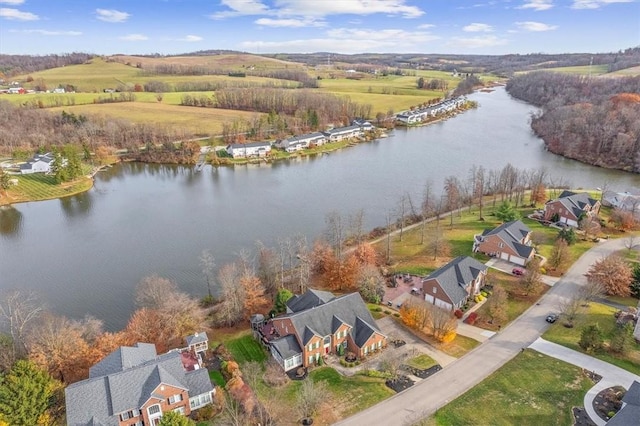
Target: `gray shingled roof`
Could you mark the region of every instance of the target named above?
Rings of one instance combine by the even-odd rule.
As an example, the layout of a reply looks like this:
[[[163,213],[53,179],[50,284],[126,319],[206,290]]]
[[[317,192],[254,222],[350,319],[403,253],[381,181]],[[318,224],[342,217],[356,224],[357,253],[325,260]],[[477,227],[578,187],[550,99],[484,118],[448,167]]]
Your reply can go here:
[[[622,408],[607,424],[607,426],[623,426],[638,425],[640,422],[640,382],[634,381],[629,388],[622,399],[625,404]]]
[[[193,335],[186,336],[186,340],[187,346],[189,346],[200,343],[206,342],[208,341],[208,337],[206,333],[207,332],[200,332]]]
[[[262,146],[266,147],[271,145],[271,143],[269,142],[264,141],[260,142],[251,142],[242,144],[238,143],[228,145],[232,148],[239,148],[258,147],[262,147]]]
[[[123,370],[109,373],[103,376],[97,376],[72,384],[65,389],[67,412],[67,423],[71,426],[82,426],[89,425],[91,421],[99,422],[107,426],[118,425],[116,414],[135,408],[140,408],[149,398],[156,387],[161,384],[165,384],[188,390],[191,396],[214,390],[206,369],[199,369],[188,372],[184,370],[179,352],[175,351],[154,358],[131,367],[125,367]],[[138,348],[126,348],[125,352],[131,357],[129,349],[136,349],[140,352],[148,352],[147,344],[138,344]],[[121,353],[123,348],[119,349],[110,355]],[[137,359],[143,358],[142,353]]]
[[[522,239],[529,234],[530,230],[522,221],[518,220],[515,221],[507,222],[493,229],[483,231],[482,236],[497,235],[510,247],[523,258],[529,258],[533,249],[532,247],[521,243]]]
[[[283,359],[287,359],[293,356],[302,352],[302,350],[297,340],[294,335],[291,334],[274,340],[270,342]]]
[[[325,132],[323,132],[324,134],[330,136],[336,134],[346,133],[353,132],[357,130],[359,131],[360,130],[360,126],[355,125],[351,125],[351,126],[336,128],[331,129]]]
[[[590,198],[589,193],[577,193],[570,191],[563,191],[557,199],[552,201],[559,201],[565,208],[573,213],[576,218],[579,218],[582,213],[584,213],[584,207],[588,204],[591,208],[597,203],[597,200]]]
[[[422,280],[434,279],[438,282],[440,286],[453,303],[457,304],[465,300],[469,296],[465,288],[470,282],[476,279],[481,272],[487,270],[487,266],[476,260],[468,256],[459,256],[435,271]]]
[[[298,312],[319,306],[335,298],[335,297],[332,293],[324,291],[310,289],[304,293],[304,294],[290,298],[286,303],[287,307],[293,312]]]
[[[102,360],[90,368],[89,373],[89,377],[95,377],[102,376],[118,372],[128,368],[134,367],[157,357],[156,349],[154,344],[144,343],[137,343],[132,347],[120,347]]]
[[[380,331],[359,293],[353,293],[337,297],[325,303],[307,310],[285,315],[284,317],[290,319],[296,331],[296,333],[302,340],[303,345],[307,344],[309,340],[314,334],[322,337],[332,334],[338,321],[342,321],[352,327],[351,333],[355,341],[358,334],[363,332],[359,328],[368,328],[380,333]]]

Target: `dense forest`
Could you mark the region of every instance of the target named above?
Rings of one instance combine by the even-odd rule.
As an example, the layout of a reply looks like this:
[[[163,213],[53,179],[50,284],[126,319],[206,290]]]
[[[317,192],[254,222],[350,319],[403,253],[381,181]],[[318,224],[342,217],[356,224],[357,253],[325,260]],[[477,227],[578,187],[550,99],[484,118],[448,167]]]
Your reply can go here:
[[[602,167],[619,169],[636,172],[640,172],[640,94],[640,77],[590,77],[543,72],[521,74],[509,80],[507,90],[511,95],[540,107],[541,111],[533,115],[531,126],[535,133],[542,138],[550,151],[577,160]]]
[[[70,113],[53,114],[43,110],[18,107],[6,101],[0,101],[0,121],[4,125],[0,127],[0,153],[11,155],[20,159],[28,159],[36,151],[44,152],[69,144],[81,147],[84,151],[93,153],[98,157],[111,155],[118,149],[126,149],[132,159],[144,161],[157,161],[181,163],[194,163],[200,147],[189,143],[175,144],[174,142],[191,138],[193,136],[179,129],[162,127],[155,124],[132,124],[127,121],[101,117],[87,117]],[[147,148],[141,152],[143,146]]]

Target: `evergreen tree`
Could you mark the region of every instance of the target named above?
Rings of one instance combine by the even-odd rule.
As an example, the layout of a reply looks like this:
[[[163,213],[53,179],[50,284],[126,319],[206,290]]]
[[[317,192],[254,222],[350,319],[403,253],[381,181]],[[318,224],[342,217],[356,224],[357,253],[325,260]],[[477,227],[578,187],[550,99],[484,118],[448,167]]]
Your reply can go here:
[[[590,351],[591,350],[595,351],[600,350],[603,346],[604,339],[603,338],[603,334],[597,323],[586,327],[582,329],[581,337],[578,343],[580,347],[586,351]]]
[[[573,228],[572,227],[568,227],[560,230],[558,234],[558,238],[566,241],[568,245],[573,245],[577,241],[577,237]]]
[[[25,360],[19,360],[5,376],[0,377],[0,415],[9,425],[33,425],[42,424],[42,420],[51,404],[53,395],[57,386],[55,381],[45,372],[41,370],[32,363]]]
[[[520,216],[518,212],[512,204],[505,200],[498,208],[495,212],[495,216],[503,222],[507,222],[517,220]]]

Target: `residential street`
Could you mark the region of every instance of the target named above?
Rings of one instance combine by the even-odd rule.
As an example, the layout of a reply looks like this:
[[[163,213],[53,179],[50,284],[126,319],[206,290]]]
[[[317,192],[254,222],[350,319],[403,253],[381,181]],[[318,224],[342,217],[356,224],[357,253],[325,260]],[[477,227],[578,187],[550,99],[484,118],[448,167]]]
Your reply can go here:
[[[570,269],[564,277],[548,291],[538,304],[532,306],[508,326],[465,356],[449,364],[446,368],[427,379],[418,383],[407,390],[338,423],[338,425],[370,425],[379,424],[381,419],[385,419],[385,425],[407,425],[427,416],[479,383],[513,357],[520,351],[536,341],[550,325],[544,320],[548,313],[558,311],[559,303],[574,293],[578,287],[586,282],[584,274],[592,263],[604,256],[624,248],[624,239],[602,241],[583,255]]]

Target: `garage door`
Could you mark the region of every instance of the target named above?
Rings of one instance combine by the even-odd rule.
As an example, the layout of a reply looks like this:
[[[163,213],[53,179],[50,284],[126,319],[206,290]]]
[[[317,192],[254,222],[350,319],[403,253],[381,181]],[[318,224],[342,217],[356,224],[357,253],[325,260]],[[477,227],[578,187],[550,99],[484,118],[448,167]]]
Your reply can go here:
[[[451,304],[446,302],[439,299],[436,299],[435,303],[436,305],[437,306],[447,310],[451,310],[452,309],[452,305]]]
[[[500,258],[504,260],[509,260],[509,254],[507,253],[502,252],[500,255]]]
[[[510,259],[511,262],[521,266],[524,266],[525,264],[525,259],[518,257],[514,256],[511,256]]]
[[[434,297],[431,295],[425,295],[425,298],[426,302],[431,303],[433,304],[434,302]]]

